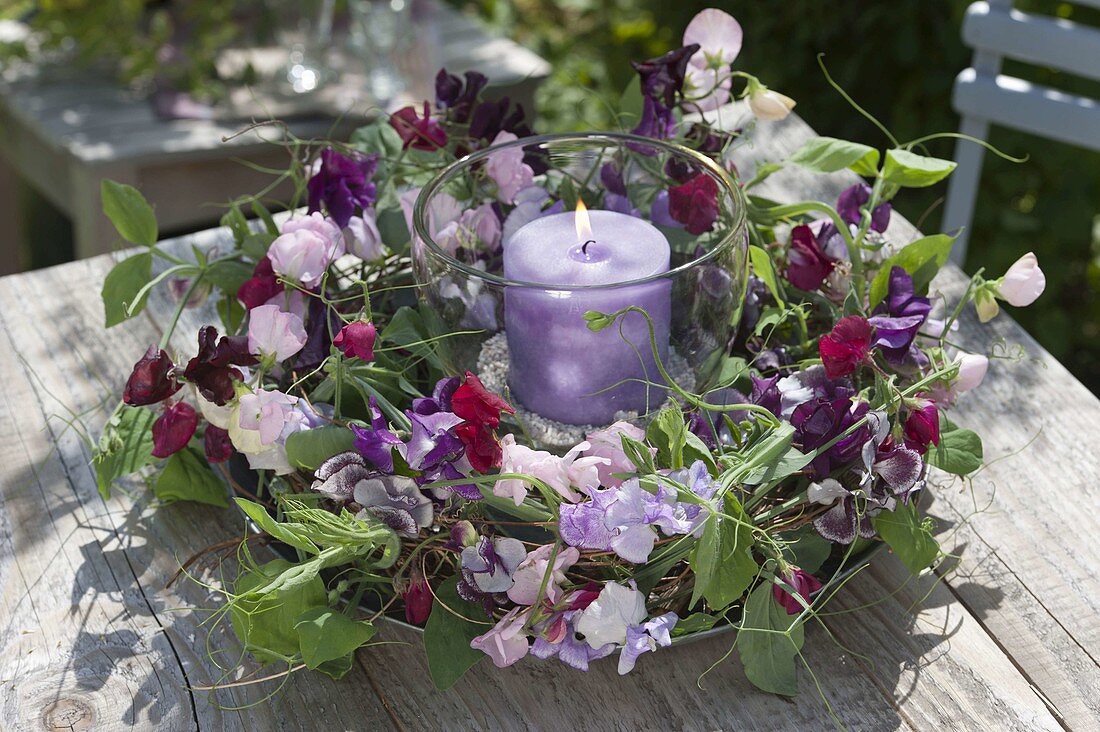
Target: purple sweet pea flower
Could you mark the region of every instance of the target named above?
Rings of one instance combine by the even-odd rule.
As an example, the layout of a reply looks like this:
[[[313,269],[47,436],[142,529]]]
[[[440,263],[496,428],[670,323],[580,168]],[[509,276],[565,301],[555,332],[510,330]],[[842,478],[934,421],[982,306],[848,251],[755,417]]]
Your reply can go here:
[[[868,503],[857,502],[857,493],[850,490],[833,478],[826,478],[819,483],[811,483],[807,491],[807,498],[810,502],[833,506],[828,511],[814,519],[813,525],[821,536],[831,542],[847,545],[852,543],[858,536],[869,539],[875,536],[870,510],[879,506]]]
[[[893,266],[890,273],[887,297],[868,321],[875,329],[874,345],[878,346],[884,357],[893,364],[902,363],[909,355],[919,364],[926,360],[913,343],[916,336],[932,308],[930,298],[915,295],[913,279],[903,267]]]
[[[412,479],[404,476],[378,476],[360,481],[355,485],[353,493],[354,500],[364,508],[356,517],[363,518],[365,514],[370,514],[392,529],[400,536],[408,538],[416,538],[420,529],[431,525],[434,513],[431,499],[424,495]]]
[[[356,449],[371,465],[385,473],[392,473],[394,466],[392,454],[392,449],[402,444],[401,440],[391,431],[385,418],[377,406],[377,400],[372,396],[369,401],[369,405],[372,417],[370,427],[364,427],[354,424],[350,426],[355,435],[354,445]]]
[[[801,404],[793,410],[790,421],[796,430],[796,440],[802,453],[809,453],[829,442],[844,432],[870,409],[865,402],[854,402],[849,398],[830,399],[826,397],[818,397]],[[823,477],[831,473],[833,468],[843,466],[855,460],[870,437],[870,428],[865,424],[850,435],[840,440],[826,451],[814,459],[810,466],[814,477]]]
[[[639,656],[647,652],[654,651],[660,647],[668,647],[671,643],[671,632],[680,619],[674,612],[669,612],[641,624],[628,627],[626,642],[621,651],[618,666],[618,674],[624,675],[632,671]]]
[[[477,544],[464,548],[461,553],[462,582],[473,585],[479,593],[503,593],[511,589],[514,583],[513,577],[519,566],[528,557],[521,541],[512,538],[504,537],[481,537]]]
[[[476,71],[465,71],[465,83],[456,76],[448,73],[444,67],[438,73],[435,80],[436,104],[438,108],[447,110],[449,118],[456,123],[463,124],[467,122],[480,92],[488,83],[487,77]]]
[[[518,138],[527,137],[532,134],[530,127],[525,123],[525,112],[522,105],[516,104],[509,114],[512,105],[509,97],[503,97],[499,100],[483,101],[474,107],[470,120],[468,134],[471,139],[489,141],[494,139],[502,130],[515,134]],[[534,172],[538,172],[537,167]]]
[[[861,209],[870,199],[872,189],[870,185],[862,182],[845,189],[840,195],[837,202],[837,211],[845,222],[851,225],[859,225],[862,219]],[[885,202],[878,205],[872,213],[870,229],[877,232],[884,232],[888,226],[891,217],[892,209],[890,202]]]
[[[812,595],[823,586],[821,582],[811,574],[797,567],[792,567],[790,575],[783,578],[784,580],[806,604],[810,604]],[[773,584],[773,599],[790,615],[796,615],[802,613],[804,606],[800,600],[788,590],[778,584]]]
[[[664,189],[656,194],[651,205],[650,212],[650,219],[653,224],[668,228],[684,228],[685,225],[671,217],[669,195]]]
[[[640,78],[642,94],[648,99],[658,101],[666,108],[674,107],[683,87],[688,64],[692,55],[701,48],[698,43],[692,43],[658,57],[641,62],[630,62]]]
[[[676,121],[671,108],[663,105],[660,101],[647,96],[643,101],[643,110],[638,125],[632,130],[632,134],[655,139],[667,139],[672,137],[675,131]],[[652,146],[636,144],[630,144],[631,148],[640,154],[655,155],[656,151]]]
[[[449,412],[437,412],[426,416],[407,409],[406,413],[412,424],[411,435],[407,443],[405,455],[407,463],[415,470],[429,471],[437,467],[442,463],[451,461],[462,455],[465,446],[453,430],[465,420]]]
[[[377,168],[379,155],[375,154],[346,156],[331,148],[327,148],[321,152],[320,165],[307,184],[309,213],[320,211],[323,203],[331,217],[342,230],[357,210],[370,208],[375,202],[376,186],[371,180]]]
[[[543,634],[537,637],[531,649],[532,655],[544,660],[555,656],[568,666],[581,671],[587,671],[591,662],[614,653],[615,645],[611,642],[594,649],[586,640],[578,639],[575,625],[582,611],[578,610],[570,610],[552,617]]]
[[[458,376],[441,378],[434,387],[432,397],[423,397],[414,399],[412,403],[412,411],[421,415],[429,415],[441,412],[451,412],[451,398],[462,382],[462,378]]]
[[[604,195],[604,209],[613,211],[635,217],[641,217],[640,211],[634,207],[628,197],[609,192]]]
[[[623,196],[627,196],[627,190],[624,181],[622,171],[613,164],[609,162],[600,167],[600,180],[607,192]]]

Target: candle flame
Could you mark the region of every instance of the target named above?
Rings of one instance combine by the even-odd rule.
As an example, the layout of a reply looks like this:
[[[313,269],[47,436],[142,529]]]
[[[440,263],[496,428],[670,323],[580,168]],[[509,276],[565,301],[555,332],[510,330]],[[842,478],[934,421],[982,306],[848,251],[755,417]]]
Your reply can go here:
[[[589,215],[583,200],[578,199],[575,211],[575,225],[577,236],[579,241],[587,241],[593,239],[593,234]]]

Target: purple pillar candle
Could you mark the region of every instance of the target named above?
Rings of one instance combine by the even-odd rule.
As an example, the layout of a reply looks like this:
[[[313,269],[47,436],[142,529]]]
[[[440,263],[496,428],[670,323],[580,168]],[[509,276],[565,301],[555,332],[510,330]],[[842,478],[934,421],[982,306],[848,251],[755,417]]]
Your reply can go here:
[[[647,221],[614,211],[594,210],[589,214],[580,206],[576,214],[569,212],[542,217],[520,228],[504,245],[504,276],[513,282],[538,283],[534,286],[507,286],[505,292],[505,325],[510,354],[509,386],[516,399],[530,411],[562,423],[606,425],[613,421],[616,411],[641,411],[658,406],[664,390],[647,386],[644,380],[660,383],[645,318],[634,312],[600,332],[589,331],[583,315],[589,311],[611,313],[633,305],[645,310],[652,320],[660,357],[667,363],[671,310],[671,284],[666,278],[633,285],[622,284],[669,271],[670,247],[663,234]]]

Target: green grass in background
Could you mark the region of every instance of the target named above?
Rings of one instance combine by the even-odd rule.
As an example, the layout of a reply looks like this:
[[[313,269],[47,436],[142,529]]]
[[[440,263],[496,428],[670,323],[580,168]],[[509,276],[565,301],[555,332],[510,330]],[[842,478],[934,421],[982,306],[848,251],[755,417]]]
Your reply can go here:
[[[653,0],[450,0],[550,60],[555,71],[539,95],[539,130],[558,131],[607,127],[611,121],[601,99],[615,99],[632,75],[628,61],[656,55],[679,45],[683,29],[695,12],[715,4],[737,17],[745,32],[744,47],[736,65],[758,75],[767,84],[799,101],[796,111],[820,133],[882,146],[882,136],[827,86],[815,60],[820,51],[835,79],[903,141],[937,131],[956,131],[959,120],[949,106],[953,77],[970,63],[971,53],[959,39],[966,0],[877,0],[826,4],[817,0],[706,2],[661,2]],[[1048,277],[1047,293],[1034,306],[1023,310],[1007,309],[1048,349],[1096,393],[1100,389],[1100,154],[995,127],[990,141],[1011,155],[1031,157],[1018,165],[987,155],[971,239],[968,269],[981,265],[996,276],[1028,249],[1036,252]],[[899,211],[927,231],[939,227],[944,186],[928,191],[908,191],[895,203]],[[1072,92],[1100,98],[1100,85],[1053,71],[1030,68],[1008,62],[1004,72]],[[1049,0],[1017,0],[1015,6],[1100,27],[1100,13]],[[931,147],[931,153],[952,158],[953,144],[947,141]]]

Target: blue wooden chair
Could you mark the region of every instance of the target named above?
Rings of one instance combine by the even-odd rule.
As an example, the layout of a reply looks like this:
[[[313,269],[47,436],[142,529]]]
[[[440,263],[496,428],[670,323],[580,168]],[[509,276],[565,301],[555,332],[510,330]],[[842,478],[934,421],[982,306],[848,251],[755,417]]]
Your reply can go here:
[[[1057,18],[1025,13],[1012,8],[1012,0],[990,0],[973,3],[967,11],[962,30],[963,41],[975,51],[971,66],[957,76],[953,92],[953,106],[962,118],[959,132],[985,141],[991,123],[1094,150],[1100,150],[1100,102],[1001,74],[1002,59],[1007,58],[1048,68],[1055,68],[1087,79],[1100,80],[1100,29]],[[964,260],[984,153],[983,146],[959,139],[954,156],[958,166],[949,183],[943,226],[945,232],[963,228],[951,257],[960,266]],[[1076,4],[1100,8],[1100,0],[1071,0]]]

